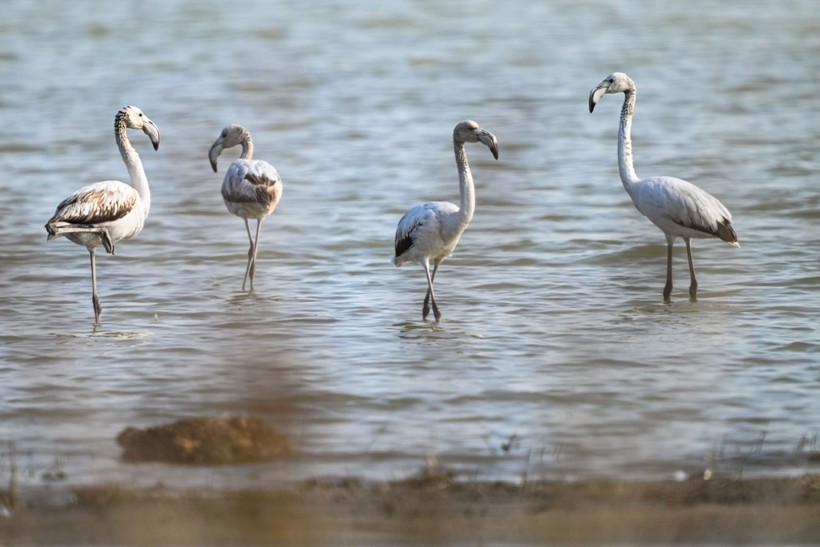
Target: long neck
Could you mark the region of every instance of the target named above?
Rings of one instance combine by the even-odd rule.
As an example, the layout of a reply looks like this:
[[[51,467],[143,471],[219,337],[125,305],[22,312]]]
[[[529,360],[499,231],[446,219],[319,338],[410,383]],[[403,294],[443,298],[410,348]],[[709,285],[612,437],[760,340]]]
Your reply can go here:
[[[124,117],[125,113],[116,117],[115,122],[115,139],[122,158],[127,167],[130,176],[131,184],[139,195],[143,208],[143,214],[146,218],[150,209],[151,199],[150,190],[146,176],[139,155],[130,143],[127,136],[127,129]]]
[[[252,159],[254,148],[252,139],[249,133],[245,133],[245,134],[241,143],[242,151],[240,155],[240,159],[245,159],[249,160]]]
[[[618,155],[620,176],[625,189],[629,192],[631,187],[640,180],[636,174],[633,163],[631,132],[633,113],[636,101],[636,89],[633,83],[628,90],[624,93],[625,97],[621,113],[618,140]]]
[[[460,197],[460,202],[458,215],[456,224],[459,230],[463,230],[471,221],[473,217],[475,206],[475,196],[474,185],[468,161],[464,142],[459,140],[454,139],[454,150],[459,177]]]

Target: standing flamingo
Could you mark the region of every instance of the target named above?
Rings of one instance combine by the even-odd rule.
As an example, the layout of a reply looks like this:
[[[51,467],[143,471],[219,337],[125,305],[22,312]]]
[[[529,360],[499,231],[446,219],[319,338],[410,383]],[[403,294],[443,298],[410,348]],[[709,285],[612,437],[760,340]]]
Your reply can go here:
[[[423,320],[429,313],[431,304],[437,323],[442,318],[434,296],[433,284],[437,270],[441,262],[452,254],[458,243],[461,236],[473,217],[475,206],[475,194],[473,180],[467,158],[465,143],[481,142],[489,148],[494,157],[498,159],[498,144],[495,136],[482,128],[475,121],[467,120],[456,125],[453,132],[453,143],[459,178],[460,198],[460,206],[447,202],[431,202],[417,205],[406,212],[398,223],[395,239],[395,252],[394,265],[400,266],[407,262],[417,262],[425,269],[428,287],[422,310]],[[430,267],[432,261],[433,267],[431,274]]]
[[[590,91],[589,100],[590,114],[603,95],[623,92],[625,96],[621,114],[618,141],[618,154],[620,178],[626,191],[633,201],[637,209],[665,233],[667,242],[667,275],[663,295],[664,301],[669,302],[672,289],[672,256],[674,239],[682,237],[686,246],[690,276],[689,296],[692,301],[697,301],[697,285],[690,242],[691,238],[702,238],[717,237],[733,246],[739,246],[737,235],[731,224],[732,215],[724,205],[711,195],[689,182],[673,177],[661,176],[639,179],[633,165],[631,134],[632,119],[636,100],[636,85],[625,73],[615,72]]]
[[[114,126],[115,141],[130,175],[131,185],[115,180],[110,180],[94,183],[82,188],[62,201],[49,221],[45,225],[49,240],[63,235],[74,243],[85,246],[90,254],[92,281],[92,297],[96,325],[101,323],[101,307],[97,292],[95,250],[99,245],[103,245],[106,251],[114,255],[116,242],[138,236],[149,213],[151,198],[148,182],[139,156],[128,140],[127,129],[141,129],[150,139],[156,151],[160,142],[159,128],[136,106],[125,106],[116,114]]]
[[[217,172],[217,159],[224,148],[242,145],[241,156],[230,165],[225,175],[221,189],[221,193],[227,209],[233,214],[243,219],[250,242],[248,258],[242,289],[244,291],[247,280],[250,279],[250,292],[253,292],[256,260],[262,220],[274,211],[282,196],[283,186],[282,180],[274,167],[265,161],[252,159],[254,148],[250,133],[241,125],[229,125],[224,128],[209,151],[209,159],[214,172]],[[251,234],[248,219],[257,219],[255,239]]]

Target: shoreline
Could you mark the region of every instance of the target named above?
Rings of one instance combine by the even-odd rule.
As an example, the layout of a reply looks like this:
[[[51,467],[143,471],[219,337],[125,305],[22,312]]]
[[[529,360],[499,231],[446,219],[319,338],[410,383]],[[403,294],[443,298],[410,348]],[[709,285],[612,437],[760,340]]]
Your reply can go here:
[[[211,545],[248,544],[304,545],[481,544],[691,544],[695,543],[792,544],[820,544],[820,473],[807,474],[797,477],[737,479],[729,478],[636,481],[632,480],[531,481],[523,484],[495,481],[459,480],[453,472],[426,469],[411,478],[392,481],[370,481],[356,478],[310,479],[296,486],[230,490],[172,490],[160,485],[150,488],[132,488],[114,483],[72,488],[73,502],[56,506],[45,501],[16,501],[0,490],[0,499],[15,506],[8,516],[0,517],[0,539],[6,544],[138,544]]]

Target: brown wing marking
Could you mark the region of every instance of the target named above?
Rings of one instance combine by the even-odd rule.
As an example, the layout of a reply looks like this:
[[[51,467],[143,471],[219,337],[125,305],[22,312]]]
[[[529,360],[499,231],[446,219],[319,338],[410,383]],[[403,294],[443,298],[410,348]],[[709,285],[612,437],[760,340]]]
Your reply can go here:
[[[252,185],[257,197],[257,201],[264,204],[266,207],[270,207],[277,199],[277,189],[278,179],[272,179],[263,175],[248,173],[244,176]]]
[[[137,197],[136,192],[131,192],[126,195],[105,189],[94,189],[86,192],[81,192],[68,197],[59,204],[55,213],[47,224],[51,224],[60,222],[81,225],[92,225],[115,221],[124,217],[132,210],[136,203]]]

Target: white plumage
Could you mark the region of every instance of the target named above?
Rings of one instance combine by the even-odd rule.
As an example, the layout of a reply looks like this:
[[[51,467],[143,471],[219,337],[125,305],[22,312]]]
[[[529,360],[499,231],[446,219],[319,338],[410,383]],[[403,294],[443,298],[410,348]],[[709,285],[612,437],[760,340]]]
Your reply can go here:
[[[270,164],[262,160],[253,160],[253,144],[250,134],[244,127],[237,125],[229,125],[224,128],[209,151],[209,159],[214,172],[217,172],[217,159],[223,149],[241,145],[242,149],[240,157],[229,166],[222,184],[221,193],[227,209],[233,214],[243,219],[249,239],[248,261],[241,290],[245,290],[246,281],[250,280],[250,289],[252,293],[255,274],[255,267],[262,220],[274,211],[282,195],[283,183],[276,169]],[[255,239],[251,234],[248,219],[256,219],[257,223]]]
[[[667,241],[667,278],[663,293],[664,301],[669,302],[672,288],[672,252],[674,240],[678,237],[683,238],[686,246],[690,275],[690,297],[694,302],[697,298],[697,283],[692,256],[690,240],[694,238],[704,238],[717,237],[734,246],[739,246],[737,236],[731,224],[732,215],[724,205],[711,195],[691,183],[674,177],[658,176],[642,179],[637,177],[633,164],[631,136],[632,119],[636,100],[636,85],[625,73],[613,73],[591,90],[589,98],[590,113],[605,94],[624,93],[625,97],[621,113],[618,143],[619,172],[624,187],[639,211],[647,217],[665,233]]]
[[[441,315],[434,296],[433,285],[438,267],[442,261],[452,254],[462,234],[470,222],[474,213],[475,203],[474,186],[465,148],[465,142],[480,142],[489,147],[494,157],[498,159],[498,145],[496,137],[471,120],[467,120],[456,125],[453,134],[453,143],[460,184],[460,206],[447,202],[431,202],[418,205],[407,211],[399,221],[395,237],[395,265],[400,266],[408,262],[416,262],[422,265],[426,273],[428,288],[423,304],[422,315],[424,320],[429,313],[431,304],[437,322],[440,321]],[[431,273],[430,266],[431,262],[433,266]]]
[[[128,140],[127,129],[140,129],[149,137],[156,151],[160,142],[159,129],[138,107],[126,106],[119,111],[115,118],[115,139],[122,158],[129,172],[131,185],[115,180],[102,181],[85,186],[62,201],[49,221],[45,225],[49,240],[61,236],[67,237],[70,241],[85,246],[90,254],[92,277],[92,298],[95,314],[95,322],[99,324],[101,317],[101,307],[97,293],[95,253],[96,247],[102,244],[108,253],[114,254],[116,242],[134,237],[140,233],[149,212],[151,197],[147,179],[139,156]]]

